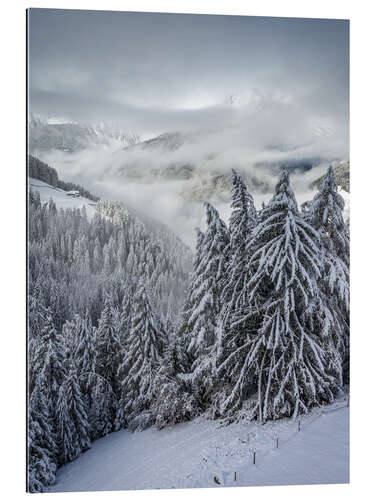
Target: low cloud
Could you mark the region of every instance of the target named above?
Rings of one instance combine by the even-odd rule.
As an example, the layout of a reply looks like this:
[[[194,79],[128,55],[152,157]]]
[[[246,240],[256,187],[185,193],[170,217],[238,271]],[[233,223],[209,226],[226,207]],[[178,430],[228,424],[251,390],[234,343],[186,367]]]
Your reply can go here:
[[[104,12],[31,9],[29,20],[29,111],[49,118],[60,117],[81,123],[111,122],[123,130],[137,133],[144,137],[154,137],[162,133],[181,133],[181,143],[174,152],[164,148],[123,148],[118,144],[105,148],[92,148],[76,153],[64,153],[60,151],[36,152],[41,158],[56,168],[63,179],[75,181],[106,198],[119,199],[165,222],[190,245],[194,245],[194,227],[204,223],[203,203],[188,201],[182,194],[211,176],[229,172],[233,167],[269,186],[269,193],[253,192],[258,207],[272,195],[271,191],[277,179],[272,164],[293,165],[297,162],[312,162],[316,166],[311,173],[293,174],[293,185],[301,202],[310,195],[309,186],[331,161],[349,157],[349,26],[347,21],[331,20]],[[161,172],[171,165],[194,165],[194,178],[185,180],[164,179]],[[225,219],[229,212],[229,203],[219,197],[214,201]]]

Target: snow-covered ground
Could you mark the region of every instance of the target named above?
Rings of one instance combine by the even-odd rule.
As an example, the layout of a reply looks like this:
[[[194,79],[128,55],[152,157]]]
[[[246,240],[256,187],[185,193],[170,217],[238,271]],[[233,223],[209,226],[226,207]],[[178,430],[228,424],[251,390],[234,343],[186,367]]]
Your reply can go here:
[[[141,432],[131,433],[125,430],[114,433],[93,443],[92,448],[74,461],[62,467],[58,472],[56,484],[48,490],[52,492],[73,491],[148,489],[204,487],[272,485],[348,483],[349,479],[349,408],[345,405],[347,400],[343,399],[323,410],[317,409],[300,419],[300,431],[298,431],[298,421],[286,420],[268,423],[262,426],[255,423],[244,422],[220,427],[219,422],[200,419],[189,423],[180,424],[160,431],[153,428]],[[256,454],[256,464],[252,464],[254,450]],[[278,437],[279,447],[275,448]]]
[[[349,224],[350,220],[350,194],[346,191],[340,187],[338,187],[338,191],[341,196],[343,197],[345,204],[343,212],[343,216],[346,223]]]
[[[58,208],[81,208],[85,206],[88,218],[93,217],[96,211],[96,203],[93,201],[81,196],[75,197],[69,196],[66,191],[59,188],[53,187],[42,181],[31,178],[28,178],[29,186],[35,191],[39,191],[42,203],[48,202],[52,198]]]

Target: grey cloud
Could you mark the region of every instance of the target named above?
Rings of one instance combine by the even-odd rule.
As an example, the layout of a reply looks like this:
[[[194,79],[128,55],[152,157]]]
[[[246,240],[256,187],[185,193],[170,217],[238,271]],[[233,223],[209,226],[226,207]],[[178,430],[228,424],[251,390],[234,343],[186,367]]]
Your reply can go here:
[[[209,107],[234,91],[241,93],[251,89],[259,89],[264,93],[276,90],[302,102],[307,99],[328,113],[348,115],[348,22],[335,20],[282,19],[272,18],[212,16],[31,9],[29,39],[30,69],[30,103],[33,111],[44,113],[63,108],[65,114],[81,120],[102,120],[103,115],[120,117],[125,114],[142,125],[150,118],[153,124],[159,110],[161,122],[174,124],[176,116],[172,111],[186,108],[185,103],[200,103],[202,108]],[[192,115],[198,121],[202,119],[201,114]],[[207,114],[212,116],[212,110],[208,109]]]
[[[175,229],[190,245],[193,241],[195,225],[202,223],[203,211],[201,205],[184,203],[180,195],[182,187],[178,182],[138,184],[119,181],[116,172],[125,163],[137,162],[145,168],[162,168],[170,162],[191,161],[204,172],[227,170],[233,166],[250,171],[260,162],[310,158],[349,158],[349,22],[341,20],[300,19],[185,15],[31,9],[29,15],[29,103],[31,112],[49,117],[59,117],[80,122],[98,123],[108,121],[146,136],[168,131],[196,134],[173,154],[142,151],[89,151],[69,156],[60,152],[44,153],[44,160],[57,167],[61,176],[81,183],[104,196],[121,199],[142,209],[145,200],[153,214]],[[309,174],[304,177],[294,176],[295,186],[301,196],[309,182]],[[239,98],[241,106],[229,105],[227,97],[233,94]],[[228,205],[220,204],[219,208],[224,217],[229,213]],[[255,194],[258,207],[264,199]]]

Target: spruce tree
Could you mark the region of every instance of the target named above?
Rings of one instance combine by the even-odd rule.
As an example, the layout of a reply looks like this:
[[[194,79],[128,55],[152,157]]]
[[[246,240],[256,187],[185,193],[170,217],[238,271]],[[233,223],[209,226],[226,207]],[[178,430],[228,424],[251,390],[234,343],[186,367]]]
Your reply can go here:
[[[51,315],[47,315],[45,325],[40,334],[40,338],[33,351],[33,355],[30,361],[32,368],[32,374],[29,381],[31,393],[33,391],[37,380],[39,379],[46,389],[48,396],[51,402],[52,408],[55,408],[60,387],[66,375],[66,371],[64,361],[64,352],[61,334],[55,328]]]
[[[155,378],[161,362],[166,344],[166,335],[160,320],[152,309],[150,299],[143,282],[142,281],[134,298],[134,309],[131,326],[126,346],[125,355],[122,363],[119,368],[119,375],[122,379],[121,388],[121,396],[117,421],[117,427],[124,427],[133,421],[143,412],[149,410],[150,404],[155,396]]]
[[[105,299],[104,307],[99,320],[97,331],[97,349],[96,372],[109,382],[114,392],[117,393],[118,388],[117,372],[121,357],[121,344],[117,335],[115,318],[109,294]]]
[[[185,362],[182,367],[183,372],[189,371],[193,360],[193,356],[189,354],[190,350],[189,347],[192,340],[192,333],[193,331],[190,322],[190,318],[195,307],[196,293],[193,284],[195,283],[199,283],[201,279],[197,271],[202,272],[200,264],[203,257],[202,251],[203,249],[204,233],[198,228],[196,228],[197,235],[195,257],[193,269],[188,288],[187,295],[183,308],[178,332],[179,341],[182,347],[182,350],[185,355]]]
[[[151,399],[150,410],[150,423],[154,423],[160,429],[170,425],[194,418],[198,413],[198,403],[193,394],[187,390],[184,383],[179,378],[169,373],[169,367],[161,365],[155,377],[155,397]]]
[[[117,331],[117,335],[122,345],[124,345],[127,337],[129,333],[131,325],[132,311],[132,296],[128,287],[126,287],[124,291],[123,300],[122,298],[120,313],[118,318]]]
[[[253,329],[252,321],[237,322],[237,319],[242,317],[249,312],[250,305],[247,293],[247,284],[251,276],[250,260],[252,249],[252,232],[257,222],[257,214],[252,197],[248,192],[245,184],[240,176],[233,169],[233,188],[232,211],[229,224],[230,246],[230,254],[225,285],[223,292],[224,305],[221,315],[220,341],[217,352],[217,363],[221,363],[229,353],[237,350],[247,339],[248,331]],[[231,370],[227,370],[221,377],[221,383],[213,405],[213,413],[217,414],[217,408],[228,386],[230,387],[234,382],[231,378]]]
[[[57,404],[58,426],[59,454],[60,463],[66,463],[74,459],[91,446],[90,436],[89,438],[90,428],[84,402],[78,382],[76,368],[71,368],[66,379],[60,388]]]
[[[92,326],[91,318],[86,310],[85,320],[76,315],[74,319],[70,324],[70,329],[73,339],[71,360],[75,369],[77,370],[77,376],[86,410],[90,431],[90,437],[92,440],[102,435],[104,429],[108,428],[112,429],[112,419],[113,409],[108,412],[107,405],[113,406],[113,395],[111,387],[108,395],[108,388],[109,382],[103,381],[99,374],[95,373],[97,357],[96,341],[97,339],[96,329]],[[108,429],[104,434],[109,433]],[[110,401],[107,401],[108,396]]]
[[[88,311],[87,310],[84,320],[76,314],[73,322],[74,332],[74,341],[72,351],[72,359],[77,370],[78,377],[87,373],[91,373],[95,372],[97,352],[95,344],[96,339]]]
[[[317,194],[309,205],[309,210],[305,216],[320,234],[323,246],[324,272],[320,281],[322,291],[325,295],[325,300],[331,304],[335,322],[334,337],[335,344],[342,354],[346,363],[348,363],[349,347],[349,300],[350,288],[349,261],[350,253],[349,232],[343,218],[342,211],[344,207],[344,201],[338,190],[334,175],[333,168],[330,166]],[[349,374],[346,373],[346,380]]]
[[[115,421],[118,403],[117,398],[109,382],[97,373],[89,373],[80,376],[80,382],[84,384],[85,393],[83,394],[90,428],[90,436],[91,440],[107,435],[115,429]]]
[[[321,298],[318,283],[322,272],[320,238],[316,230],[302,218],[298,210],[295,197],[290,187],[288,173],[284,171],[276,188],[275,195],[261,213],[259,222],[253,233],[253,251],[250,261],[252,273],[245,292],[251,304],[251,310],[242,320],[252,316],[256,331],[249,331],[247,339],[239,348],[228,354],[219,367],[219,373],[224,373],[230,369],[233,384],[221,406],[222,413],[239,408],[245,400],[251,396],[252,414],[261,422],[286,416],[297,416],[314,406],[332,402],[336,392],[340,390],[341,381],[337,351],[331,345],[330,331],[333,325],[329,320],[330,315]]]
[[[189,306],[184,313],[183,335],[189,340],[187,352],[192,362],[189,375],[185,379],[203,407],[208,406],[212,389],[215,383],[216,359],[216,354],[218,335],[218,319],[222,308],[221,291],[225,277],[227,263],[225,250],[229,242],[228,232],[225,224],[220,218],[216,209],[210,203],[205,203],[207,222],[207,229],[202,240],[198,241],[200,255],[194,273],[189,298]],[[198,238],[202,237],[198,232]]]
[[[31,492],[43,492],[46,486],[54,484],[56,479],[57,458],[58,456],[57,437],[54,429],[54,422],[51,403],[46,392],[46,388],[41,384],[41,380],[38,380],[31,395],[29,402],[28,427],[28,490]]]
[[[233,191],[232,204],[231,203],[232,211],[229,223],[230,253],[227,276],[223,294],[225,300],[228,304],[229,310],[238,310],[247,306],[247,302],[246,298],[242,292],[249,277],[248,272],[249,252],[251,240],[251,233],[257,222],[257,214],[252,196],[247,190],[246,186],[242,178],[233,170],[232,173]]]

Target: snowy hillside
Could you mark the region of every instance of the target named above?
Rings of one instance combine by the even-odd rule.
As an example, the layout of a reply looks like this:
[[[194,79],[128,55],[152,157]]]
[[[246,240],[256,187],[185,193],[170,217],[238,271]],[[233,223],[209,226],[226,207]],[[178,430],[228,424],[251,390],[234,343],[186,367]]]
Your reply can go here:
[[[198,420],[181,424],[159,431],[153,428],[139,433],[130,433],[124,430],[112,434],[93,443],[92,448],[76,460],[62,467],[57,474],[57,483],[48,490],[52,492],[110,490],[238,486],[347,483],[349,479],[349,412],[344,399],[322,411],[317,410],[302,418],[298,433],[298,423],[290,420],[271,422],[261,426],[256,423],[240,423],[221,427],[217,421]],[[256,465],[253,464],[253,451],[256,451]],[[215,475],[221,485],[214,481]],[[277,437],[279,448],[275,448]]]
[[[31,152],[36,152],[54,150],[71,153],[91,148],[104,147],[116,147],[129,146],[137,143],[140,139],[137,133],[123,131],[118,127],[110,123],[89,124],[83,123],[78,123],[61,119],[40,117],[30,114],[28,122],[29,130],[29,148]]]
[[[343,212],[343,216],[346,223],[349,224],[350,220],[350,194],[346,191],[340,187],[338,189],[339,194],[343,197],[345,204]]]
[[[96,203],[88,199],[81,196],[76,197],[70,196],[63,190],[36,179],[29,178],[29,186],[35,191],[39,192],[42,203],[48,202],[52,198],[55,203],[57,208],[81,208],[85,207],[88,218],[92,218],[96,211]]]
[[[205,202],[206,222],[205,233],[198,229],[193,272],[188,276],[191,253],[169,229],[150,218],[136,217],[124,203],[98,200],[95,207],[99,215],[88,220],[83,210],[56,210],[56,206],[70,206],[77,202],[94,210],[88,199],[69,198],[67,192],[31,178],[29,205],[29,274],[30,440],[29,491],[42,491],[48,486],[52,491],[202,487],[235,485],[343,483],[348,481],[348,411],[345,397],[349,376],[349,234],[342,216],[343,202],[330,166],[317,194],[300,213],[287,171],[282,173],[271,200],[258,211],[242,177],[234,171],[232,209],[228,228],[215,207]],[[54,197],[55,203],[41,203],[40,192],[45,202]]]

